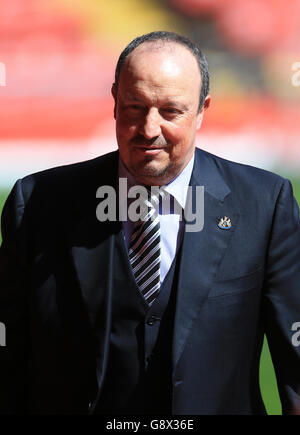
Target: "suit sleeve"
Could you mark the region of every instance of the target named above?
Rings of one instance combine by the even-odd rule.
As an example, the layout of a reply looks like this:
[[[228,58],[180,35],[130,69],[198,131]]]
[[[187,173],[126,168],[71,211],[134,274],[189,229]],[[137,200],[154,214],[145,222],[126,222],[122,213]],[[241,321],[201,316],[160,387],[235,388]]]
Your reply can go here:
[[[297,403],[300,386],[300,339],[296,340],[295,329],[300,319],[300,232],[299,209],[293,193],[291,184],[288,180],[284,180],[277,198],[268,250],[266,284],[263,305],[266,334],[276,375],[283,414],[289,414]]]
[[[28,317],[27,276],[28,270],[26,266],[27,257],[26,250],[26,237],[24,213],[24,203],[20,179],[15,185],[9,196],[3,209],[1,225],[2,233],[2,244],[0,250],[0,317],[2,336],[0,351],[0,414],[22,413],[26,407],[26,390],[28,358]]]

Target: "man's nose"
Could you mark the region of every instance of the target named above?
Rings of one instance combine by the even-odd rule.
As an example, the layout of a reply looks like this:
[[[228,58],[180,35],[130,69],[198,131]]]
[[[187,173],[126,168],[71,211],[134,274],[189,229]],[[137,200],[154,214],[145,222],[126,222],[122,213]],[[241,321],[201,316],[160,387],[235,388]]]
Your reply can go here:
[[[149,110],[142,122],[140,128],[140,133],[147,139],[151,139],[155,137],[160,136],[161,132],[161,117],[158,111],[158,110],[153,108]]]

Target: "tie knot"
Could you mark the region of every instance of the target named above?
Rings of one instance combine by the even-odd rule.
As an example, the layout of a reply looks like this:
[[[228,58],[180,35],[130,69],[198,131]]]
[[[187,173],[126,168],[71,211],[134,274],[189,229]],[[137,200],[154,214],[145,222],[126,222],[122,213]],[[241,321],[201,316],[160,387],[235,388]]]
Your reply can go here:
[[[129,207],[129,211],[128,215],[130,220],[141,223],[146,221],[150,219],[154,219],[158,216],[161,205],[161,200],[165,193],[162,189],[157,186],[143,186],[137,186],[135,192],[134,192],[137,196],[137,200],[132,203]]]

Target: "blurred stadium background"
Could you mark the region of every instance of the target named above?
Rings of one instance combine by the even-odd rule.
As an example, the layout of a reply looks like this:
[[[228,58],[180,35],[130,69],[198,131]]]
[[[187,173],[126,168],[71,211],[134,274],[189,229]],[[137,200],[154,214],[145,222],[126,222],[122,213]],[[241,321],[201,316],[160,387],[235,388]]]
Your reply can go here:
[[[88,159],[117,148],[114,133],[113,107],[110,92],[115,66],[119,53],[129,41],[138,35],[155,30],[172,30],[186,35],[198,42],[206,54],[210,65],[212,104],[206,115],[198,140],[198,146],[226,158],[271,170],[291,179],[299,203],[300,201],[300,124],[299,120],[300,92],[300,0],[265,0],[91,0],[0,0],[0,210],[15,180],[29,173],[55,166]],[[280,414],[281,410],[270,356],[265,342],[261,363],[261,387],[268,414]]]

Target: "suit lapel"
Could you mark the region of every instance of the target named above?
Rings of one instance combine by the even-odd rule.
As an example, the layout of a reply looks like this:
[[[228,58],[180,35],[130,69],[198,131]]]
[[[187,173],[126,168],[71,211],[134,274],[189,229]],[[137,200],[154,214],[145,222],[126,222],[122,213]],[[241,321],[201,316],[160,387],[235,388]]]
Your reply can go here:
[[[107,362],[111,323],[113,276],[113,266],[115,250],[120,248],[122,233],[122,224],[118,220],[114,221],[99,222],[96,216],[96,208],[101,200],[96,198],[96,192],[99,187],[104,185],[113,186],[117,191],[118,175],[118,153],[112,153],[103,159],[99,158],[99,165],[90,172],[82,184],[83,186],[80,192],[76,191],[76,198],[72,217],[69,228],[69,242],[71,259],[89,322],[94,344],[94,352],[96,359],[96,372],[99,392],[105,375]]]
[[[111,282],[111,272],[112,260],[114,253],[115,243],[115,239],[120,236],[121,229],[121,225],[113,225],[108,223],[101,226],[105,228],[99,228],[98,235],[95,230],[95,245],[91,247],[87,246],[73,246],[71,252],[79,285],[81,289],[83,299],[86,306],[90,322],[93,328],[96,328],[99,315],[99,308],[106,305],[107,295]],[[77,231],[82,231],[81,225],[78,225]],[[89,232],[92,229],[90,224]]]
[[[107,296],[107,292],[111,283],[111,261],[115,239],[122,229],[121,223],[117,221],[113,222],[108,221],[104,222],[99,222],[96,216],[96,208],[101,200],[96,198],[96,191],[100,186],[107,185],[117,188],[118,164],[118,153],[112,153],[110,159],[103,164],[100,159],[96,174],[90,174],[90,178],[84,182],[84,191],[79,195],[75,207],[74,219],[70,224],[69,238],[70,242],[70,250],[77,278],[92,327],[96,326],[99,316],[99,308],[106,305],[105,300]],[[104,314],[100,308],[102,316]]]
[[[173,368],[177,364],[195,320],[199,313],[201,306],[207,297],[211,288],[214,277],[238,222],[239,212],[232,204],[231,194],[229,189],[209,155],[196,149],[195,161],[190,186],[204,186],[204,225],[202,231],[196,232],[189,232],[185,231],[182,244],[182,254],[179,272],[178,286],[173,344]],[[219,219],[225,216],[231,217],[232,228],[227,230],[220,229],[218,225]]]

